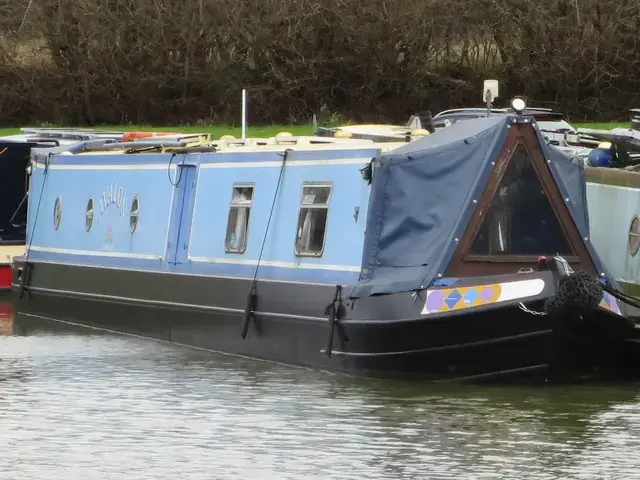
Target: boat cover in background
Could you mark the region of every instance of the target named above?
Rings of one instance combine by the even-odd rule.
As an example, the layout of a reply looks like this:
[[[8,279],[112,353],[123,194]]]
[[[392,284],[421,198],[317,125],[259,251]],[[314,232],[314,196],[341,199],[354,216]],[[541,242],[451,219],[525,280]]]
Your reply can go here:
[[[427,288],[448,265],[457,246],[456,240],[461,238],[483,193],[505,141],[513,116],[502,115],[459,122],[378,157],[375,162],[359,283],[346,287],[346,294],[352,298],[411,291]],[[547,145],[536,128],[539,143],[563,198],[568,199],[567,205],[582,237],[589,238],[589,221],[587,208],[585,174],[582,162],[574,160],[555,147]],[[587,247],[597,268],[611,278],[588,240]]]
[[[25,196],[27,183],[26,168],[29,161],[30,150],[33,144],[22,142],[16,142],[0,141],[0,241],[9,242],[20,241],[25,242],[25,218],[26,208],[18,209]],[[16,215],[11,222],[14,212]]]

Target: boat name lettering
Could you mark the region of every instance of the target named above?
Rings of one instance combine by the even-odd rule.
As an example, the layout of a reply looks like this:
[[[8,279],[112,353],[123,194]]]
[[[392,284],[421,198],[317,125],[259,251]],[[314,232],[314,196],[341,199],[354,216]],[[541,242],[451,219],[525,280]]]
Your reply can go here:
[[[107,186],[107,187],[103,192],[100,199],[100,213],[102,214],[106,209],[109,205],[115,204],[119,210],[120,216],[124,216],[125,210],[125,204],[126,204],[124,188],[122,186],[118,186],[115,182]]]

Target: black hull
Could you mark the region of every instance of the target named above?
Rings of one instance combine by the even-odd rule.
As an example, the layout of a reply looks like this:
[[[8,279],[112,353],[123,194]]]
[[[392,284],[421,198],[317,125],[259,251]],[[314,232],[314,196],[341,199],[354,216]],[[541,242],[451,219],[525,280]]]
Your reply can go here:
[[[41,263],[31,266],[28,286],[20,299],[17,276],[14,286],[17,313],[39,316],[221,352],[293,365],[374,377],[407,377],[436,381],[565,382],[595,380],[634,380],[640,377],[640,346],[633,341],[637,331],[625,318],[603,310],[594,311],[588,315],[537,316],[524,312],[515,304],[451,314],[419,316],[424,300],[414,300],[409,293],[359,300],[335,329],[331,358],[325,352],[330,334],[328,318],[324,316],[325,308],[334,299],[334,286],[276,282],[259,282],[255,317],[250,321],[246,338],[240,336],[251,280],[220,278]]]

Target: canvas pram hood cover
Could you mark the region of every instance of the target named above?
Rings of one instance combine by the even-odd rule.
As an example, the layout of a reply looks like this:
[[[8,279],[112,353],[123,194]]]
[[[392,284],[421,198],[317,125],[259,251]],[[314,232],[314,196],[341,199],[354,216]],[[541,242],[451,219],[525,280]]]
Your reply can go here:
[[[413,291],[428,287],[447,267],[472,216],[478,201],[485,189],[506,139],[510,124],[516,119],[512,116],[502,115],[458,122],[429,136],[416,140],[375,159],[359,283],[346,287],[345,292],[350,298]],[[573,159],[555,147],[547,145],[536,127],[538,141],[562,196],[567,202],[570,213],[582,238],[590,238],[586,194],[585,172],[581,161]],[[611,278],[588,240],[586,245],[597,269]],[[531,117],[527,117],[531,123],[535,123]]]

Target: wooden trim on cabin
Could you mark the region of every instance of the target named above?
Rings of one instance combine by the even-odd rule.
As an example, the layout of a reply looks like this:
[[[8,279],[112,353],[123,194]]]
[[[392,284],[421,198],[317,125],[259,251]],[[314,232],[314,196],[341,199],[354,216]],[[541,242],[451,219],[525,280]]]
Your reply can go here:
[[[470,254],[470,250],[500,185],[512,155],[519,144],[524,147],[550,203],[573,255],[566,257],[574,269],[583,269],[597,274],[596,268],[554,180],[543,154],[534,127],[530,124],[511,124],[502,149],[496,161],[496,165],[478,202],[477,206],[452,258],[444,273],[445,276],[476,276],[481,275],[515,273],[522,268],[536,268],[538,255],[478,255]]]
[[[604,185],[617,186],[640,189],[640,172],[629,171],[625,170],[608,168],[589,167],[585,167],[585,173],[586,181],[590,183],[600,184]]]

